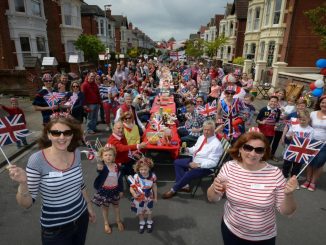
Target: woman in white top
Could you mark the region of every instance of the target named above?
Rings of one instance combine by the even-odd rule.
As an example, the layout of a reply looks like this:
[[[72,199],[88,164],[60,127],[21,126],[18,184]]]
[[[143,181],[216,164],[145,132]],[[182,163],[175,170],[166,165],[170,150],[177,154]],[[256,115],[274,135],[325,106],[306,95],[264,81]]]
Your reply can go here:
[[[224,244],[252,244],[252,242],[259,244],[275,244],[276,230],[276,210],[285,215],[292,215],[296,209],[296,205],[293,194],[298,184],[294,175],[287,183],[280,169],[265,162],[270,156],[270,144],[263,134],[259,132],[249,132],[241,135],[229,151],[230,154],[234,160],[228,162],[224,165],[207,192],[208,200],[212,202],[218,202],[225,193],[227,200],[224,207],[224,214],[221,226]]]
[[[324,141],[325,143],[326,136],[326,95],[321,96],[321,97],[316,105],[316,111],[311,112],[310,116],[311,120],[311,125],[314,130],[314,134],[313,138],[317,140]],[[311,191],[316,191],[316,183],[323,171],[323,167],[326,161],[326,146],[325,144],[318,154],[312,161],[307,168],[306,177],[305,183],[301,185],[302,188],[306,188]]]

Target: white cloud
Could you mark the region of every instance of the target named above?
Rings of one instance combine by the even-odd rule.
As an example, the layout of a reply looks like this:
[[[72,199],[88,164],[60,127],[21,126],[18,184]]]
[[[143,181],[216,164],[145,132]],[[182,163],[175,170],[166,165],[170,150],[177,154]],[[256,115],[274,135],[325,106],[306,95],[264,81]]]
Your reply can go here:
[[[132,22],[134,27],[137,27],[154,40],[168,39],[173,36],[175,39],[180,40],[187,39],[191,33],[196,33],[199,29],[201,25],[206,25],[215,14],[224,14],[226,3],[227,5],[228,0],[84,0],[87,4],[96,5],[103,9],[105,4],[111,4],[112,15],[122,15],[127,16],[129,22]]]

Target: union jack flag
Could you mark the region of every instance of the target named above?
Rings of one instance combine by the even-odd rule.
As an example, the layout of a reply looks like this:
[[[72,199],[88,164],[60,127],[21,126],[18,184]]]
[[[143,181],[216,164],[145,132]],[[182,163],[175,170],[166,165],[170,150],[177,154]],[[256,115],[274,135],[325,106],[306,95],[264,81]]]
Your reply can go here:
[[[197,111],[202,115],[205,117],[211,116],[216,114],[217,112],[216,104],[216,100],[215,100],[211,103],[212,104],[208,103],[203,106],[201,106],[197,107]]]
[[[22,114],[18,114],[9,116],[1,118],[0,119],[0,146],[6,145],[15,142],[19,141],[29,135],[29,132],[23,120]]]
[[[284,155],[284,159],[293,162],[304,164],[309,164],[313,158],[317,155],[324,144],[324,142],[312,139],[306,138],[301,138],[294,135],[291,143],[286,150]]]
[[[93,148],[90,142],[89,141],[85,141],[85,143],[87,146],[88,147],[88,151],[83,151],[85,152],[88,159],[89,160],[93,160],[96,156],[97,158],[97,153]]]
[[[53,106],[58,104],[60,100],[64,98],[66,94],[67,93],[61,92],[52,92],[54,93],[49,93],[43,96],[43,97],[49,106],[49,107],[53,107]]]
[[[100,140],[98,139],[100,138],[96,138],[95,145],[96,150],[99,151],[99,149],[103,147],[103,146]]]

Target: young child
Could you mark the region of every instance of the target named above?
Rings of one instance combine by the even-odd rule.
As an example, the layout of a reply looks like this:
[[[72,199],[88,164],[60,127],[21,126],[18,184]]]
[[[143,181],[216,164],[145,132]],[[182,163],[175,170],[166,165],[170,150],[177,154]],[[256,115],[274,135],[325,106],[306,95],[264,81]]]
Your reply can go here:
[[[133,181],[129,175],[129,181],[130,179],[134,182],[130,184],[130,191],[132,195],[131,210],[137,214],[139,218],[139,233],[144,233],[146,223],[147,232],[150,233],[153,231],[153,225],[152,214],[153,202],[157,202],[157,192],[156,175],[150,170],[153,168],[154,164],[152,160],[148,158],[142,158],[138,160],[134,166],[134,169],[136,173],[133,177]],[[145,218],[148,220],[145,223]]]
[[[314,129],[309,125],[310,121],[310,114],[308,110],[298,111],[298,116],[299,124],[291,125],[288,132],[287,131],[286,137],[287,143],[290,143],[294,135],[301,138],[308,138],[312,139],[313,137]],[[291,176],[296,175],[300,172],[301,167],[301,163],[291,162],[287,160],[284,160],[283,169],[283,174],[285,178],[289,177],[290,170],[291,172]]]
[[[254,96],[252,94],[248,93],[244,96],[244,111],[245,125],[246,127],[250,127],[250,126],[253,122],[253,120],[254,114],[256,110],[254,106],[252,104],[254,100]]]
[[[94,187],[97,191],[92,201],[94,203],[102,208],[102,213],[104,221],[104,232],[111,235],[112,231],[108,218],[109,212],[109,207],[111,203],[114,207],[117,225],[119,231],[124,231],[124,226],[120,217],[119,201],[123,194],[123,179],[118,166],[115,162],[116,152],[115,147],[111,146],[106,146],[99,149],[99,156],[103,162],[97,164],[98,175],[94,182]]]
[[[287,101],[287,105],[284,107],[282,112],[286,115],[284,116],[287,116],[296,111],[296,98],[294,97],[290,97]]]
[[[22,109],[20,108],[19,107],[18,103],[18,99],[14,97],[10,97],[11,107],[7,107],[2,105],[2,109],[4,109],[9,115],[10,116],[20,114],[22,114],[22,119],[24,124],[26,125],[26,122],[24,113]],[[24,146],[28,146],[28,144],[26,138],[27,137],[19,137],[20,140],[16,142],[17,149],[18,148],[22,148],[22,142]]]
[[[278,103],[278,99],[279,100],[277,96],[271,96],[269,100],[269,102],[267,106],[262,108],[257,116],[256,122],[258,123],[258,127],[262,133],[266,136],[270,143],[272,143],[275,133],[275,126],[278,121],[279,121],[281,113],[280,109],[277,108]]]

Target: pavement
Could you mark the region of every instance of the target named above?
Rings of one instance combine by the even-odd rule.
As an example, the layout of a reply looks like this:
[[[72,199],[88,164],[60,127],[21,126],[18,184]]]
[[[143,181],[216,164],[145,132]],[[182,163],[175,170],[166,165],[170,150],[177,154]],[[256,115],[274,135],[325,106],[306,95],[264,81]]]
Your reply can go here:
[[[162,194],[171,188],[175,177],[174,172],[173,161],[167,154],[153,152],[152,156],[156,165],[154,170],[158,177],[158,191],[159,199],[153,210],[154,230],[152,234],[138,234],[138,220],[130,210],[130,193],[125,189],[125,196],[120,202],[121,216],[126,228],[125,232],[119,232],[114,222],[115,218],[110,208],[110,221],[114,232],[110,235],[105,234],[103,230],[103,222],[100,208],[94,207],[97,215],[97,223],[89,225],[86,244],[127,244],[131,242],[136,245],[169,244],[187,245],[208,244],[223,244],[220,229],[220,223],[223,213],[224,199],[215,205],[207,202],[206,191],[210,183],[209,179],[204,181],[193,199],[189,194],[181,193],[168,201],[161,198]],[[314,193],[302,189],[295,192],[295,198],[298,203],[298,209],[292,217],[277,216],[277,225],[278,229],[277,244],[285,245],[289,244],[304,245],[308,244],[317,245],[324,245],[326,241],[325,225],[326,215],[326,175],[324,174],[320,179],[317,189]],[[41,206],[40,198],[38,198],[32,208],[26,210],[18,206],[15,199],[16,190],[18,186],[16,182],[11,181],[6,170],[3,167],[0,173],[0,245],[36,245],[41,244],[39,218]],[[35,132],[27,139],[32,145],[28,148],[24,148],[17,150],[14,144],[3,147],[7,155],[18,165],[24,168],[30,155],[38,149],[35,142],[42,128],[40,112],[34,112],[28,99],[19,98],[20,105],[25,111],[29,130]],[[96,162],[87,160],[83,155],[82,162],[85,182],[90,196],[94,196],[93,182],[96,176]],[[92,142],[98,137],[103,144],[109,135],[104,129],[105,125],[100,124],[99,129],[101,130],[99,134],[93,135],[89,138]],[[256,100],[255,105],[259,108],[266,105],[267,100]],[[2,97],[0,103],[8,103],[8,98]],[[279,149],[279,155],[283,149]],[[14,154],[19,155],[15,159]]]

